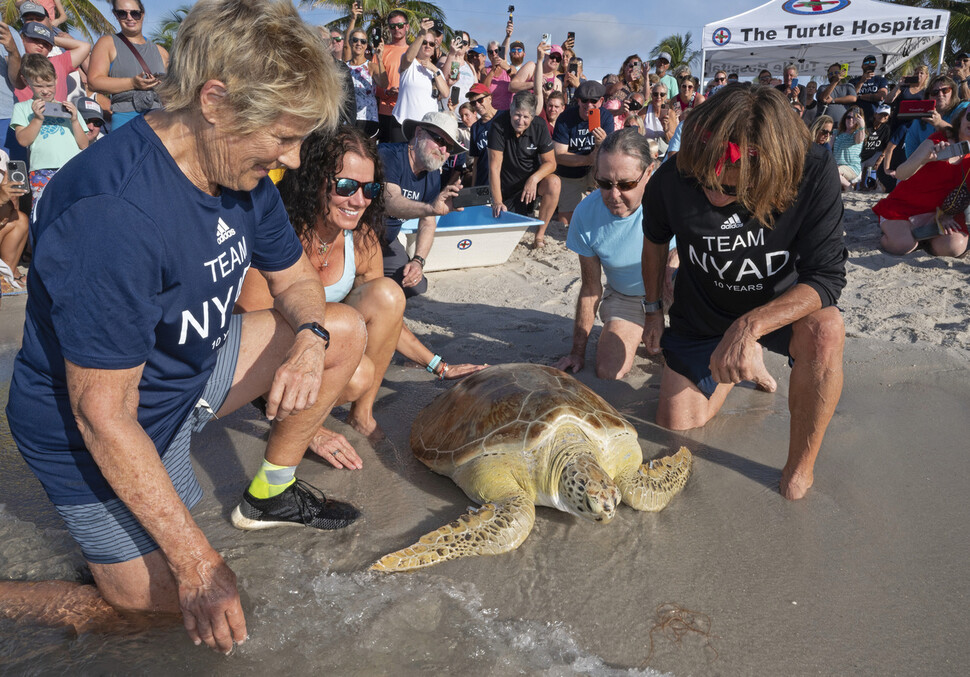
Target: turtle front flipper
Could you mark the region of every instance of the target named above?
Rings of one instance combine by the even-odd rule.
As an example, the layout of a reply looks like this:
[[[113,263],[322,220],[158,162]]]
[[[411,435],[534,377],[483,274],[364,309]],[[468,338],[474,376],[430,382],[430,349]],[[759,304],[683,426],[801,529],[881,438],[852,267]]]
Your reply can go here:
[[[622,493],[623,502],[638,510],[654,512],[662,510],[684,486],[690,474],[692,465],[692,455],[688,449],[682,446],[676,454],[655,460],[623,471],[614,478]]]
[[[411,546],[385,556],[373,565],[370,569],[387,572],[407,571],[433,565],[447,560],[478,555],[496,555],[516,549],[526,538],[533,528],[535,517],[535,503],[525,495],[515,495],[504,500],[487,503],[477,508],[472,508],[458,519],[421,537],[418,542]]]

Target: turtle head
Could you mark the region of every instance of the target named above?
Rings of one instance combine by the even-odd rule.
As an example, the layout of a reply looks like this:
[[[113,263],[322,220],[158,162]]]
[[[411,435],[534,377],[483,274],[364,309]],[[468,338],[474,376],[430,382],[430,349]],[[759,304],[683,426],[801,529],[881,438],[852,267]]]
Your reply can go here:
[[[565,464],[559,479],[559,495],[562,510],[593,521],[607,523],[614,517],[617,506],[621,503],[622,496],[620,490],[611,478],[592,456],[583,454]]]

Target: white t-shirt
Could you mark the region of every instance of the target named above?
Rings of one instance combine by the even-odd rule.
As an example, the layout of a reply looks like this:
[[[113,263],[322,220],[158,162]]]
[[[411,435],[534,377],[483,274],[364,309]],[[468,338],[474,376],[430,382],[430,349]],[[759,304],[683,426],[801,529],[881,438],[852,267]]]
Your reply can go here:
[[[432,81],[438,69],[432,65],[430,69],[414,60],[400,78],[398,98],[393,111],[393,115],[397,121],[403,124],[404,119],[421,120],[426,113],[439,111],[435,88]]]

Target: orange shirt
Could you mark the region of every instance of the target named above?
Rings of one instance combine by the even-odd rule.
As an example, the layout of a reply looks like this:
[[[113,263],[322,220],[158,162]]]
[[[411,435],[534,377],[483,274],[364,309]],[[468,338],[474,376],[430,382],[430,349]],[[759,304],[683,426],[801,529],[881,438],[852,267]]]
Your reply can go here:
[[[384,44],[382,59],[388,78],[388,87],[396,90],[399,86],[400,78],[399,68],[402,57],[408,49],[408,45],[396,45]],[[378,110],[379,115],[391,115],[397,100],[397,92],[389,93],[383,88],[377,88]]]

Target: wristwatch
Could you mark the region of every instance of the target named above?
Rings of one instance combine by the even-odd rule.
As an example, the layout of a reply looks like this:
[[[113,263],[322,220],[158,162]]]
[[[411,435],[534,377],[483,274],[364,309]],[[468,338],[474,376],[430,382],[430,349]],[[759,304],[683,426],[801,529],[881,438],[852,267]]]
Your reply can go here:
[[[644,313],[651,313],[656,312],[662,309],[662,305],[661,300],[659,300],[649,303],[643,298],[641,302]]]
[[[410,260],[418,262],[422,269],[425,267],[426,263],[426,259],[420,256],[415,254],[416,255],[412,256]]]
[[[325,349],[328,349],[330,344],[330,334],[323,326],[316,322],[311,322],[298,326],[296,334],[304,330],[307,329],[325,341]]]

